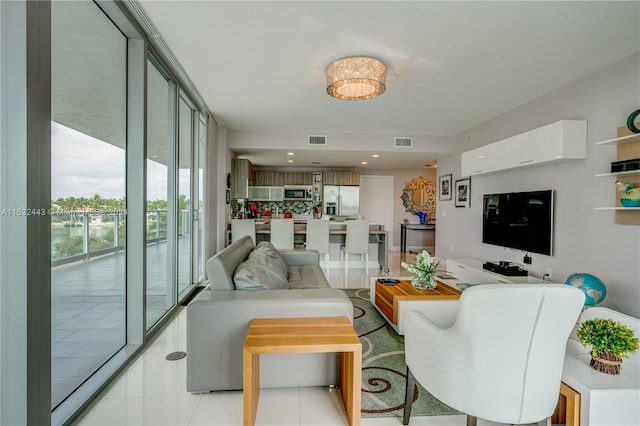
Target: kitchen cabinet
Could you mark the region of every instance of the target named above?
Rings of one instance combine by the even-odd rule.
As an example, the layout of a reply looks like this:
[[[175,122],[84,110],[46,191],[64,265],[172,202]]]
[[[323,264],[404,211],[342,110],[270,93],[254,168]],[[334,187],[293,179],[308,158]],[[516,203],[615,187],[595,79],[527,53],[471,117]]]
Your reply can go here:
[[[307,185],[311,186],[313,182],[312,172],[294,172],[272,171],[255,171],[253,177],[253,184],[256,186],[273,186],[296,185]]]
[[[586,120],[562,120],[551,124],[462,153],[461,160],[461,176],[472,176],[485,174],[570,160],[586,159],[586,146],[587,124]]]
[[[324,171],[323,174],[323,185],[359,185],[360,181],[360,173],[353,171]]]
[[[249,192],[248,199],[251,201],[284,201],[284,188],[280,186],[281,187],[271,186],[249,186]]]
[[[617,133],[619,137],[596,143],[596,146],[604,146],[617,145],[617,161],[629,160],[637,158],[640,158],[640,134],[634,134],[626,127],[619,127]],[[596,207],[595,210],[615,210],[615,222],[619,224],[640,224],[640,207],[625,207],[620,204],[620,199],[623,195],[623,191],[615,191],[615,206]],[[630,183],[636,188],[640,188],[640,170],[599,174],[595,177],[611,177],[613,182],[616,179]]]
[[[253,185],[252,178],[252,165],[250,161],[246,159],[232,159],[231,164],[231,169],[232,183],[230,191],[231,193],[231,198],[236,199],[244,199],[248,198],[249,192],[249,186]]]

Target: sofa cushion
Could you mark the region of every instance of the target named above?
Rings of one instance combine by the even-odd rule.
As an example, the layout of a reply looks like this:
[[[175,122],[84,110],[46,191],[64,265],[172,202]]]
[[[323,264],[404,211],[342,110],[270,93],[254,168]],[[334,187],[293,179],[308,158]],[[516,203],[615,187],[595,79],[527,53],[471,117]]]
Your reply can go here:
[[[329,288],[331,288],[320,266],[318,265],[304,265],[300,266],[290,266],[288,270],[289,283],[289,287],[293,289]]]
[[[249,290],[272,289],[284,289],[289,287],[287,280],[282,277],[281,273],[273,268],[258,261],[250,256],[250,258],[243,262],[237,267],[233,277],[236,290]]]

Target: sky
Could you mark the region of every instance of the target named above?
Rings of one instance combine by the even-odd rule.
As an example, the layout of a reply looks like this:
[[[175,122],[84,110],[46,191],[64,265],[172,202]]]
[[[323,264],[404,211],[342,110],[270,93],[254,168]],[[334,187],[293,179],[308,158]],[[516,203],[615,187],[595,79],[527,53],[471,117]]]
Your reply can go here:
[[[53,200],[70,196],[92,198],[96,193],[105,198],[113,198],[118,199],[125,196],[125,150],[77,131],[55,122],[51,122],[52,139],[51,166],[52,181],[51,196]],[[147,160],[147,200],[167,200],[167,167],[151,160]],[[185,171],[181,171],[181,193],[188,193],[188,179],[183,178]]]

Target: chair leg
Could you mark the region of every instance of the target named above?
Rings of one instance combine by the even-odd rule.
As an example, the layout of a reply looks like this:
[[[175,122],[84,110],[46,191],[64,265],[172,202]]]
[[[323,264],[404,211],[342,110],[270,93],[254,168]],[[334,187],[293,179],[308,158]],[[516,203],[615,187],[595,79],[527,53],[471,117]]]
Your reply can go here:
[[[552,424],[551,417],[547,417],[546,419],[541,420],[538,422],[538,426],[552,426]]]
[[[405,394],[405,403],[403,415],[403,425],[408,425],[411,413],[412,406],[415,386],[415,378],[407,365],[407,374]]]
[[[467,415],[466,420],[466,426],[477,426],[477,417],[475,416]]]

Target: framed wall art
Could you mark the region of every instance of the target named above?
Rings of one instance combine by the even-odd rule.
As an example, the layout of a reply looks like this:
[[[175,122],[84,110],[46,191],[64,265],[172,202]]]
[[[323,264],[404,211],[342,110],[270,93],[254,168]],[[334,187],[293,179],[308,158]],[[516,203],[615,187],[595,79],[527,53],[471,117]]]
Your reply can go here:
[[[470,207],[470,195],[471,187],[470,189],[471,182],[471,178],[463,178],[455,181],[455,189],[454,187],[455,195],[455,207]]]
[[[447,174],[449,175],[444,175],[439,177],[439,200],[443,201],[452,199],[452,174]]]

